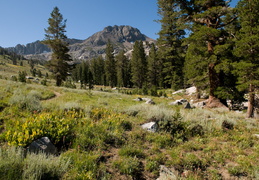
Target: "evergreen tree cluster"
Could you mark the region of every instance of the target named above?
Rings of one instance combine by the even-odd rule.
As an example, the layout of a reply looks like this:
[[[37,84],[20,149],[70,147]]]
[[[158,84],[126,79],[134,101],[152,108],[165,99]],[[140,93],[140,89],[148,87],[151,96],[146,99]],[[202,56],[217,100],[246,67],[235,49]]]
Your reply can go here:
[[[95,85],[102,85],[124,87],[135,87],[145,89],[150,88],[154,89],[159,88],[172,88],[175,90],[189,86],[196,86],[198,91],[208,89],[209,95],[208,107],[214,107],[216,102],[220,102],[224,103],[227,99],[232,99],[237,100],[242,98],[244,92],[249,92],[249,96],[248,117],[252,117],[255,103],[255,94],[259,84],[259,40],[259,19],[258,14],[259,4],[259,0],[240,0],[237,7],[233,8],[229,6],[230,1],[224,0],[201,0],[197,1],[189,0],[157,0],[158,12],[161,18],[158,22],[161,24],[161,29],[158,33],[159,37],[155,46],[153,43],[147,56],[142,41],[136,41],[133,47],[132,58],[128,59],[123,51],[115,56],[112,42],[108,42],[106,50],[106,57],[98,57],[86,62],[77,65],[72,74],[73,79],[80,82],[82,87],[89,85],[90,89]],[[49,26],[46,30],[46,38],[44,42],[53,50],[52,58],[49,65],[56,78],[57,86],[61,85],[61,82],[66,79],[69,69],[66,62],[70,60],[67,46],[65,33],[65,22],[57,7],[55,7],[49,20]]]
[[[259,1],[255,0],[240,0],[236,8],[231,8],[229,5],[230,1],[222,0],[201,0],[197,1],[181,0],[158,0],[158,13],[160,17],[161,28],[157,44],[158,48],[158,61],[162,66],[162,73],[158,74],[162,76],[164,87],[171,87],[175,89],[193,85],[197,87],[198,91],[206,89],[209,93],[208,107],[213,107],[219,100],[224,103],[225,99],[241,99],[245,92],[249,92],[248,118],[253,116],[255,100],[255,94],[259,84],[259,60],[258,55],[259,21],[258,15]],[[188,36],[184,35],[188,32]]]
[[[107,46],[105,59],[99,58],[99,64],[96,59],[92,60],[88,63],[88,68],[91,75],[92,79],[88,79],[88,83],[98,84],[123,87],[152,88],[172,88],[175,90],[189,86],[196,86],[198,90],[207,90],[209,93],[208,107],[214,107],[216,102],[220,102],[225,103],[227,99],[236,100],[241,100],[245,92],[249,92],[249,98],[248,117],[252,117],[255,103],[255,94],[259,84],[259,18],[258,16],[259,2],[255,0],[240,0],[236,8],[230,8],[229,1],[221,0],[201,0],[197,1],[181,0],[158,0],[158,13],[161,17],[160,21],[161,27],[156,45],[152,44],[148,57],[145,52],[142,41],[136,41],[133,47],[132,57],[130,60],[125,57],[124,52],[120,52],[117,56],[114,56],[111,41]],[[97,65],[100,69],[97,74]]]
[[[132,54],[132,58],[130,59],[125,55],[125,51],[120,51],[116,56],[114,53],[114,49],[112,43],[109,41],[107,45],[105,59],[101,56],[94,58],[90,60],[77,65],[72,74],[73,79],[81,83],[81,87],[85,87],[88,85],[101,85],[113,87],[128,87],[145,88],[155,86],[157,87],[159,83],[159,77],[157,73],[159,72],[159,66],[157,63],[157,48],[153,43],[151,46],[150,54],[151,55],[147,56],[144,48],[144,42],[140,41],[135,42]]]

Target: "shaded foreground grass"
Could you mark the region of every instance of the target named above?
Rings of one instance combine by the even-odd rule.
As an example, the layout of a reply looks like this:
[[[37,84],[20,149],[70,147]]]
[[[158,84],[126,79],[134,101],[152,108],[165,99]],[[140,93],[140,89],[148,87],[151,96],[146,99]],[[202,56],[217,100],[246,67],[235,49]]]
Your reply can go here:
[[[22,84],[22,83],[0,80],[0,97],[1,107],[0,125],[1,133],[0,137],[1,147],[0,171],[3,175],[0,179],[115,179],[156,179],[159,174],[159,165],[165,165],[178,170],[180,179],[228,179],[232,178],[255,179],[259,177],[259,150],[258,139],[253,135],[258,133],[259,123],[258,119],[245,119],[243,114],[221,110],[197,109],[186,110],[181,107],[174,107],[167,105],[172,99],[152,97],[157,105],[149,105],[142,102],[133,101],[137,96],[126,95],[115,92],[109,93],[105,92],[60,88],[48,86]],[[28,154],[23,153],[26,145],[35,139],[47,134],[59,149],[59,154],[55,156]],[[152,121],[160,122],[159,132],[153,133],[141,129],[140,125]],[[226,122],[234,126],[225,126]],[[60,96],[55,96],[56,92]],[[26,104],[21,106],[22,102]]]

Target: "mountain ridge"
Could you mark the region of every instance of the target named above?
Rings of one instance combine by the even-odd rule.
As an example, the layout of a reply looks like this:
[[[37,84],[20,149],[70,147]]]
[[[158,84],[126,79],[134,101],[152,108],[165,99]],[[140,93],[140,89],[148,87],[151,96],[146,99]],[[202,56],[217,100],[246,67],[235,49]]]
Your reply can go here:
[[[69,52],[73,59],[80,60],[86,60],[102,55],[104,58],[106,45],[109,39],[114,46],[115,54],[122,50],[126,52],[133,50],[133,43],[139,40],[146,41],[150,43],[155,42],[155,40],[146,36],[140,32],[140,30],[131,26],[125,25],[115,25],[113,26],[107,26],[101,31],[95,33],[84,40],[74,39],[68,39],[69,47],[70,51]],[[29,59],[34,59],[49,60],[51,56],[51,52],[49,48],[38,40],[32,43],[29,43],[25,45],[18,44],[14,47],[4,48],[10,51],[15,52],[24,56]]]

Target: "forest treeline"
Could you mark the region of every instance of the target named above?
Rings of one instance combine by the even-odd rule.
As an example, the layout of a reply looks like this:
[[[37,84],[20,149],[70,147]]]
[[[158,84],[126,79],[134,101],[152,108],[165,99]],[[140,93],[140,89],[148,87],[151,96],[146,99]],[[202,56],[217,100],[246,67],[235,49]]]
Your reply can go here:
[[[240,0],[236,8],[230,7],[229,1],[221,0],[201,0],[197,1],[181,0],[157,0],[159,19],[158,21],[161,25],[161,29],[158,33],[159,37],[156,44],[151,44],[150,53],[146,54],[142,41],[135,41],[131,59],[127,58],[122,51],[115,57],[112,42],[108,42],[106,50],[106,54],[105,58],[99,57],[77,65],[72,74],[73,79],[80,82],[82,86],[104,85],[124,87],[151,88],[151,87],[162,88],[171,88],[175,90],[190,86],[196,86],[199,92],[206,89],[209,94],[208,107],[214,107],[215,102],[221,101],[222,102],[227,99],[236,100],[242,99],[245,93],[249,93],[248,117],[252,117],[255,103],[255,95],[259,82],[259,15],[258,11],[259,7],[259,2],[256,0]],[[53,51],[52,58],[49,65],[56,78],[57,86],[61,85],[61,82],[66,79],[68,68],[64,61],[72,60],[68,55],[65,32],[65,22],[57,7],[55,7],[49,20],[49,26],[46,32],[44,43],[48,45]]]

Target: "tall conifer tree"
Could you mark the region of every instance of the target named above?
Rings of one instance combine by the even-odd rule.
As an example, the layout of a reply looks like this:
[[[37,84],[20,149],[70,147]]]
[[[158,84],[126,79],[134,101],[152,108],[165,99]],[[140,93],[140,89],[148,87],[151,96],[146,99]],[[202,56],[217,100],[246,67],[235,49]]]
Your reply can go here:
[[[110,39],[107,44],[106,50],[105,67],[106,80],[109,86],[114,87],[116,84],[116,63],[114,55],[114,50],[113,46],[110,41]]]
[[[190,25],[193,33],[189,39],[193,43],[198,46],[204,46],[200,49],[193,47],[195,49],[202,52],[199,54],[200,58],[188,58],[193,64],[197,64],[201,63],[202,65],[207,66],[208,81],[209,89],[209,99],[208,106],[212,107],[214,103],[219,101],[215,93],[217,89],[220,85],[220,71],[219,67],[226,57],[222,57],[220,53],[225,48],[226,37],[228,37],[228,33],[226,31],[226,27],[235,21],[236,17],[234,9],[229,7],[229,1],[223,0],[204,0],[194,1],[184,0],[178,1],[174,0],[179,6],[181,10],[181,15],[178,20],[187,25]],[[204,52],[204,47],[207,49]]]
[[[249,99],[247,115],[248,118],[253,117],[254,113],[255,97],[255,91],[257,87],[258,89],[259,83],[259,0],[241,0],[238,4],[238,8],[239,16],[241,24],[241,28],[237,37],[235,52],[235,56],[236,55],[241,58],[240,62],[235,64],[236,71],[235,72],[239,77],[239,89],[246,89],[249,93]]]
[[[158,53],[160,58],[159,61],[161,61],[163,65],[163,69],[164,83],[165,87],[171,87],[175,89],[183,88],[183,66],[184,62],[183,51],[183,47],[181,46],[183,37],[184,37],[185,33],[181,28],[180,24],[178,24],[178,20],[181,15],[180,7],[178,3],[174,0],[158,0],[157,5],[158,3],[158,13],[162,18],[158,21],[161,23],[161,29],[159,33],[159,37],[157,42],[159,49]]]
[[[129,59],[123,54],[125,53],[123,49],[122,51],[118,52],[120,53],[115,57],[116,59],[117,76],[117,85],[120,87],[125,87],[130,86],[130,76],[131,78],[130,69],[130,63]]]
[[[93,58],[90,63],[90,68],[93,75],[94,84],[101,85],[105,85],[105,72],[104,68],[105,66],[105,62],[102,56],[98,56],[100,57]]]
[[[134,43],[132,56],[131,63],[132,81],[135,86],[139,88],[142,88],[145,84],[147,80],[147,63],[146,56],[144,48],[143,43],[142,41],[137,41]]]
[[[48,64],[48,66],[53,73],[56,79],[56,85],[60,87],[61,84],[66,78],[69,68],[67,61],[70,61],[71,59],[70,55],[68,54],[69,50],[68,48],[68,44],[65,40],[68,38],[65,34],[66,30],[65,31],[66,25],[66,20],[63,20],[63,16],[62,15],[59,11],[59,7],[55,7],[52,12],[51,16],[48,20],[49,26],[45,31],[46,32],[45,36],[45,40],[42,42],[45,44],[52,50],[52,54],[51,59]]]
[[[159,70],[160,68],[157,54],[157,50],[154,44],[152,44],[151,47],[151,49],[149,53],[148,60],[148,80],[150,85],[153,86],[157,86],[155,87],[159,86],[159,81],[160,75]]]

